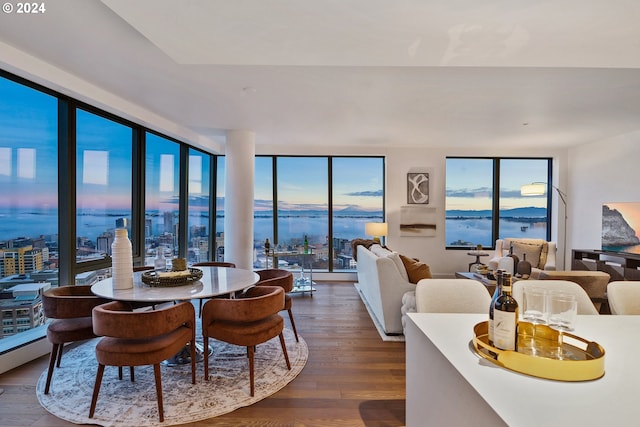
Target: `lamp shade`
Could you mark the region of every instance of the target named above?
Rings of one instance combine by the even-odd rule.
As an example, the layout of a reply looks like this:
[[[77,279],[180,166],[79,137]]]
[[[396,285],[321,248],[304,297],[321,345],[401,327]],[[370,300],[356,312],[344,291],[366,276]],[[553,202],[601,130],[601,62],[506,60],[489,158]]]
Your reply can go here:
[[[370,236],[377,237],[386,236],[388,231],[388,226],[385,222],[379,223],[372,222],[368,223],[365,223],[365,234]]]
[[[535,183],[528,184],[521,186],[521,196],[540,196],[546,194],[547,187],[547,183],[537,182],[533,182]]]

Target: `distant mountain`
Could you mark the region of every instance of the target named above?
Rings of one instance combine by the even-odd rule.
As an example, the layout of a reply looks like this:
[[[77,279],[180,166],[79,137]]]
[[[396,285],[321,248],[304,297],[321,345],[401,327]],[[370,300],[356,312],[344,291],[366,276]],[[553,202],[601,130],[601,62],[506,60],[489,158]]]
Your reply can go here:
[[[546,208],[532,207],[521,207],[523,208],[506,209],[500,210],[500,217],[523,218],[544,218],[547,216],[547,212]],[[492,217],[492,210],[446,210],[446,218],[475,218]]]

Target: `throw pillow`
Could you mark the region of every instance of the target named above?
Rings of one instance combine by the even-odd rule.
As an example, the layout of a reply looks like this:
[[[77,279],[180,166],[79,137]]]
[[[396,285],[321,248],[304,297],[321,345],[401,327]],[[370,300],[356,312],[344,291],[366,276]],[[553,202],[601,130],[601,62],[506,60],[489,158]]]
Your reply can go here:
[[[540,256],[542,249],[542,245],[538,244],[534,244],[515,241],[513,243],[513,251],[515,255],[517,255],[520,260],[523,260],[523,254],[526,254],[526,260],[530,262],[532,266],[538,268],[540,260]]]
[[[369,250],[375,255],[379,257],[387,257],[392,254],[392,252],[378,244],[374,244],[369,247]]]
[[[427,278],[432,278],[430,267],[426,264],[405,256],[403,255],[399,255],[403,263],[407,273],[410,283],[417,284],[419,280]]]
[[[357,246],[360,245],[364,246],[365,248],[369,249],[371,245],[377,244],[377,242],[371,239],[364,239],[356,238],[351,241],[352,255],[355,261],[357,262]]]

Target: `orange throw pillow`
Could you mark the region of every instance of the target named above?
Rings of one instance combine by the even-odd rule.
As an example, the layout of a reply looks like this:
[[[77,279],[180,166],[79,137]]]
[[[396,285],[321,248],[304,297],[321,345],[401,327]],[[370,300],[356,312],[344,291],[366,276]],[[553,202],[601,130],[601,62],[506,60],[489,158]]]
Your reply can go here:
[[[428,278],[432,278],[430,267],[426,264],[405,256],[399,255],[404,265],[407,272],[409,278],[409,282],[416,284],[422,279]]]

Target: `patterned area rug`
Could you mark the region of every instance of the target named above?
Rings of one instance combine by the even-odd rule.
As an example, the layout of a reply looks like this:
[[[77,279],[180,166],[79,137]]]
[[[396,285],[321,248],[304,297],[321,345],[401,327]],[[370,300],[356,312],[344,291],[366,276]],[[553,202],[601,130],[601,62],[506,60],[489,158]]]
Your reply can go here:
[[[301,336],[297,344],[292,331],[285,327],[284,335],[292,370],[287,369],[278,337],[258,346],[255,355],[255,397],[250,396],[248,361],[245,347],[240,347],[214,340],[209,340],[214,352],[210,357],[210,381],[203,381],[203,363],[198,361],[196,385],[191,384],[190,364],[173,367],[162,366],[162,383],[165,422],[160,423],[158,417],[153,367],[135,367],[135,383],[130,383],[128,369],[124,369],[123,380],[118,380],[117,367],[106,367],[94,417],[88,418],[97,365],[95,358],[95,346],[99,339],[92,340],[77,347],[64,354],[61,366],[54,371],[50,394],[44,395],[47,370],[40,376],[37,386],[37,396],[42,406],[55,416],[77,424],[94,424],[117,427],[172,425],[202,420],[224,414],[259,401],[280,390],[295,378],[303,369],[308,358],[308,348]]]

